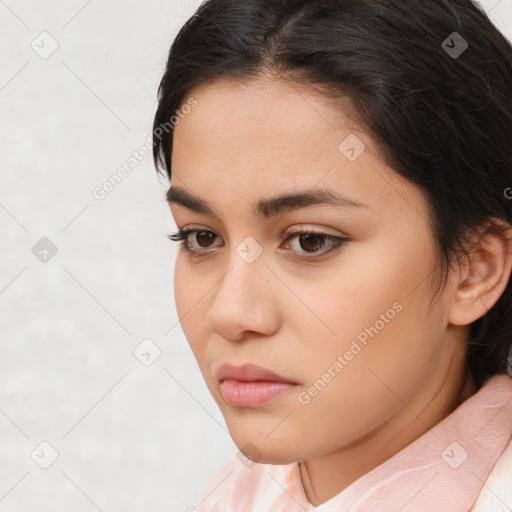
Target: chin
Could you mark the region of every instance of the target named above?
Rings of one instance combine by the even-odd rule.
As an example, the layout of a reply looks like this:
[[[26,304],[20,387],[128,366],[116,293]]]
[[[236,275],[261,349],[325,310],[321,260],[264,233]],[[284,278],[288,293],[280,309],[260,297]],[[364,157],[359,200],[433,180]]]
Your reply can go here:
[[[230,428],[230,433],[234,442],[242,454],[248,459],[256,463],[265,464],[284,465],[293,463],[303,459],[298,451],[297,445],[290,440],[282,437],[277,437],[273,438],[255,433],[253,435],[245,429],[238,432]]]

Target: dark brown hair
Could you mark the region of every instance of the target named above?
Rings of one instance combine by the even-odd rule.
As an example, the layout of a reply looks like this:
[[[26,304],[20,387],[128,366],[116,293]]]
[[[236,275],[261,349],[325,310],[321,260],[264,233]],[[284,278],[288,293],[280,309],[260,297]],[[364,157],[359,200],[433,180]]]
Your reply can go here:
[[[206,0],[183,26],[171,46],[164,74],[158,90],[158,104],[153,127],[153,155],[157,172],[162,168],[171,179],[172,128],[171,117],[177,115],[186,96],[194,86],[221,78],[253,79],[269,71],[303,85],[314,87],[330,98],[349,98],[354,105],[360,121],[377,143],[385,160],[397,173],[420,186],[429,200],[433,241],[440,263],[441,291],[446,284],[452,256],[468,256],[470,231],[485,228],[494,218],[512,222],[512,46],[477,4],[468,0]],[[512,339],[512,285],[511,280],[494,307],[470,325],[466,370],[470,371],[478,388],[490,375],[506,372]]]

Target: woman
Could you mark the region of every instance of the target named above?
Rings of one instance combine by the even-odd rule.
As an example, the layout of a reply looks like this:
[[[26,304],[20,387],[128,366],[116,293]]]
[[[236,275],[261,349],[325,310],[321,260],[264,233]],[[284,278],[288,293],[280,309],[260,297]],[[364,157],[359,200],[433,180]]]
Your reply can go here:
[[[172,182],[166,197],[179,232],[169,237],[182,242],[175,267],[175,298],[180,321],[207,384],[239,449],[219,472],[202,495],[198,511],[483,511],[512,509],[512,497],[505,482],[512,480],[512,380],[506,371],[512,338],[512,201],[512,46],[471,0],[247,0],[207,0],[185,24],[173,44],[159,90],[159,103],[154,122],[154,160]]]

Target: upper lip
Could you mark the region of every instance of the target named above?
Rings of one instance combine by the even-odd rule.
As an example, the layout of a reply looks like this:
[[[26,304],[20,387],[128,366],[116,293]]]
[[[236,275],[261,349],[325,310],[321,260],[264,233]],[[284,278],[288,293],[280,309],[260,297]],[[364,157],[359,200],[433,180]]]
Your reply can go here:
[[[294,383],[293,381],[279,375],[272,371],[260,366],[251,363],[247,363],[237,366],[227,362],[221,364],[217,372],[217,379],[221,382],[227,379],[231,379],[243,381],[264,381],[283,382]]]

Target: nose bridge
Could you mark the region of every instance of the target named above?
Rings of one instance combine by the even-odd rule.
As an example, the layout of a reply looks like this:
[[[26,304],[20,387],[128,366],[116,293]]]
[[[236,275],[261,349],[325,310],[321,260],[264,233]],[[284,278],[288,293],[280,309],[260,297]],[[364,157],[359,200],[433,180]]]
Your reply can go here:
[[[268,296],[269,290],[268,283],[272,275],[266,265],[262,250],[258,250],[259,254],[255,252],[258,248],[252,240],[245,240],[231,249],[226,272],[218,284],[206,318],[208,327],[215,333],[227,339],[239,338],[241,331],[260,331],[270,328],[272,323],[271,316],[272,302]]]
[[[228,269],[221,281],[217,296],[226,294],[228,299],[236,299],[241,305],[246,300],[250,300],[254,303],[254,297],[250,297],[253,293],[258,291],[255,287],[264,280],[268,280],[268,275],[269,271],[266,267],[265,259],[262,257],[263,251],[262,247],[255,241],[246,239],[233,248],[229,257]]]

